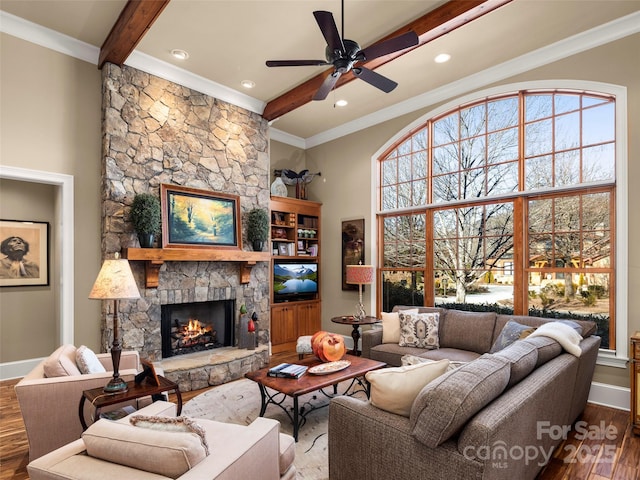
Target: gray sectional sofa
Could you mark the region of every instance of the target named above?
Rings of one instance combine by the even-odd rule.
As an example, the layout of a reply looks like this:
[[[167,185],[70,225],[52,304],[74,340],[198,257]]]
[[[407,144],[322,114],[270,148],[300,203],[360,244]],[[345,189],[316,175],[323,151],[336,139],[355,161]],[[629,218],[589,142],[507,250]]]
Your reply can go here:
[[[330,402],[329,429],[329,469],[331,480],[360,478],[383,479],[533,479],[548,461],[554,450],[564,439],[559,428],[571,426],[578,418],[586,405],[600,342],[594,322],[576,322],[582,338],[579,342],[579,356],[570,353],[555,339],[545,336],[531,336],[517,341],[494,353],[488,353],[507,323],[512,320],[522,325],[539,327],[552,320],[530,317],[421,308],[421,312],[439,311],[439,348],[430,350],[382,343],[382,331],[373,329],[362,334],[363,355],[393,365],[400,365],[402,357],[407,354],[436,360],[443,358],[466,362],[460,367],[446,373],[425,386],[415,399],[408,418],[376,408],[370,403],[348,397],[337,397]]]

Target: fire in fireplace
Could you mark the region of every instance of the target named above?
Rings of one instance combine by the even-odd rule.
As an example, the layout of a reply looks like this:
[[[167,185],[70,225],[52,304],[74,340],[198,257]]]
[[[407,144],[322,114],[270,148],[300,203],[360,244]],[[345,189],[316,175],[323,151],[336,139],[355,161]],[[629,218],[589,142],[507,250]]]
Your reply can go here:
[[[161,320],[162,354],[163,358],[217,348],[234,345],[234,322],[235,300],[222,300],[205,302],[187,303],[163,305],[161,309]]]

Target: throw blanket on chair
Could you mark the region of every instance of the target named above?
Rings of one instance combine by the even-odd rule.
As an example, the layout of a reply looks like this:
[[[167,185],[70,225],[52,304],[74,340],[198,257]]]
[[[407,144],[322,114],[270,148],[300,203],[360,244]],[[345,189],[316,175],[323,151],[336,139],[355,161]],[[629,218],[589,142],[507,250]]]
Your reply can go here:
[[[580,357],[581,351],[579,344],[582,339],[582,337],[575,329],[568,325],[558,322],[550,322],[542,325],[535,330],[529,337],[540,336],[545,336],[555,340],[569,353],[577,357]]]

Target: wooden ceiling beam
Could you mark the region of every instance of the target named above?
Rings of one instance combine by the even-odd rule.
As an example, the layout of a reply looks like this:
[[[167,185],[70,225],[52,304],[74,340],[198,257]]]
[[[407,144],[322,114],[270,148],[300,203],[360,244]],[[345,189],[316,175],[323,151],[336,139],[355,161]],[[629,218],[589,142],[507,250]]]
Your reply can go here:
[[[373,70],[401,56],[490,12],[513,0],[451,0],[446,3],[398,29],[392,33],[373,43],[376,44],[413,30],[419,36],[419,42],[417,46],[397,52],[359,64]],[[312,101],[314,95],[326,77],[332,73],[334,69],[328,69],[267,103],[263,112],[263,117],[269,121],[276,119]],[[342,75],[334,88],[337,88],[356,79],[353,74]]]
[[[117,65],[122,65],[167,5],[170,0],[129,0],[125,6],[102,46],[99,55],[98,69],[101,69],[107,61]]]

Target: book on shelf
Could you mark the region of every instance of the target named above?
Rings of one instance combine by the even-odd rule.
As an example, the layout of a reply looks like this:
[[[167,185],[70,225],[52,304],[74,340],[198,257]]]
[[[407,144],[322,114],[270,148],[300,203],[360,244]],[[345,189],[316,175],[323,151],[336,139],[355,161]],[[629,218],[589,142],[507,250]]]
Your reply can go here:
[[[291,378],[299,378],[305,373],[308,368],[307,366],[285,363],[278,364],[279,365],[269,369],[267,375],[272,377]]]

